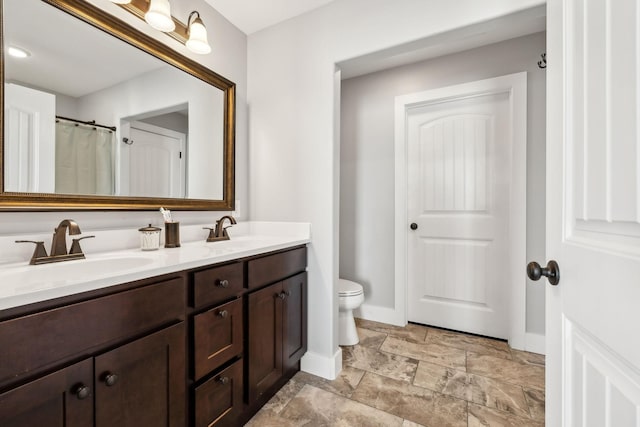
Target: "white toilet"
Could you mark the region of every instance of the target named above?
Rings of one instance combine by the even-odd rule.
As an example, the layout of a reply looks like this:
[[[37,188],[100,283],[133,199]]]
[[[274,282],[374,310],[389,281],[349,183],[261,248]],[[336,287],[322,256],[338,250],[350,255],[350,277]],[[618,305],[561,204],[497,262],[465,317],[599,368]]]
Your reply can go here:
[[[353,310],[359,307],[364,302],[364,294],[362,285],[355,282],[344,279],[339,279],[338,287],[339,293],[339,346],[351,346],[357,344],[359,340],[353,315]]]

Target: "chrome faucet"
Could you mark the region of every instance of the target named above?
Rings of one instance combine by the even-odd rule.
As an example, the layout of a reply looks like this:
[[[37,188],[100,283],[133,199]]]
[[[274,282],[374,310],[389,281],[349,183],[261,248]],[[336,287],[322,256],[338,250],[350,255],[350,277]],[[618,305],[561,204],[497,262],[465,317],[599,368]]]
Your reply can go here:
[[[232,225],[237,224],[237,223],[234,217],[229,215],[225,215],[215,222],[217,223],[214,228],[204,227],[204,229],[210,230],[209,236],[205,241],[209,242],[221,241],[230,239],[226,229]],[[224,222],[228,219],[231,225],[224,227]]]
[[[50,255],[48,255],[44,246],[44,242],[40,241],[18,240],[15,243],[34,243],[36,247],[30,261],[31,265],[64,261],[76,259],[84,259],[85,257],[80,246],[80,240],[96,237],[92,235],[73,239],[70,252],[67,251],[66,238],[67,230],[70,235],[77,235],[81,234],[80,226],[73,220],[65,219],[55,228],[52,241]]]

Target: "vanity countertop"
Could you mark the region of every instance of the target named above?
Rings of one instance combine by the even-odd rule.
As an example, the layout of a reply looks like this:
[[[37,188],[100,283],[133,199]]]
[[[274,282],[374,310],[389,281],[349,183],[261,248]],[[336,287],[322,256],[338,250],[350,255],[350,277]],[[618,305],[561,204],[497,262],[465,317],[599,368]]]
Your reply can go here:
[[[11,308],[107,287],[119,284],[175,272],[224,262],[305,244],[310,242],[310,224],[294,223],[244,223],[230,230],[231,240],[208,243],[203,240],[182,243],[180,248],[161,248],[155,251],[142,251],[138,248],[115,251],[92,253],[85,250],[86,259],[39,265],[29,265],[27,260],[15,263],[3,264],[0,270],[0,310]]]

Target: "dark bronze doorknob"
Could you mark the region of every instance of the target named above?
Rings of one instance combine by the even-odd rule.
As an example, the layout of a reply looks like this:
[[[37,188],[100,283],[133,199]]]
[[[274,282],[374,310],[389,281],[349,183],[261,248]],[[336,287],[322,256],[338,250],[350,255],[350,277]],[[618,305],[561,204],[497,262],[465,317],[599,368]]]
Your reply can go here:
[[[556,261],[550,260],[544,268],[540,266],[537,262],[532,262],[527,265],[527,274],[530,279],[534,281],[539,280],[542,276],[547,277],[549,283],[554,286],[558,285],[560,278],[560,274],[559,267]]]
[[[415,223],[411,223],[410,226],[411,230],[415,230],[418,229],[418,225]]]

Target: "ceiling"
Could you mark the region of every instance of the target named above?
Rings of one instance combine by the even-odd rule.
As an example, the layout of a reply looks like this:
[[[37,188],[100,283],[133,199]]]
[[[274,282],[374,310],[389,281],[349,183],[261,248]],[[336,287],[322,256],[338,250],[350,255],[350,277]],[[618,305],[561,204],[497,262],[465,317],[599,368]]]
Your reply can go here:
[[[103,32],[40,0],[5,0],[3,4],[4,8],[4,32],[3,43],[5,49],[11,45],[25,49],[31,53],[30,58],[18,59],[6,55],[4,59],[5,73],[5,80],[30,87],[77,98],[131,79],[136,76],[167,66],[164,62],[150,55],[144,54],[130,45]]]
[[[294,17],[300,15],[334,1],[335,0],[204,0],[209,4],[233,24],[247,35]]]

